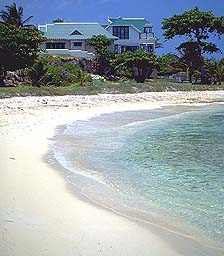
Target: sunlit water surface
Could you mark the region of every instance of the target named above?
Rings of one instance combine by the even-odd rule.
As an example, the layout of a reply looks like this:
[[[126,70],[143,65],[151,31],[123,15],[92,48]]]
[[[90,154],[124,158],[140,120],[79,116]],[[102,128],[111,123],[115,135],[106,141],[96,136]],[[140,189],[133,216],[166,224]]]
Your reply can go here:
[[[199,107],[176,106],[144,111],[132,111],[107,114],[84,121],[79,121],[67,126],[56,135],[53,147],[55,156],[61,165],[70,170],[71,174],[67,176],[67,180],[80,188],[82,192],[92,199],[106,206],[138,218],[157,223],[162,226],[171,228],[214,246],[223,247],[224,243],[224,104]]]

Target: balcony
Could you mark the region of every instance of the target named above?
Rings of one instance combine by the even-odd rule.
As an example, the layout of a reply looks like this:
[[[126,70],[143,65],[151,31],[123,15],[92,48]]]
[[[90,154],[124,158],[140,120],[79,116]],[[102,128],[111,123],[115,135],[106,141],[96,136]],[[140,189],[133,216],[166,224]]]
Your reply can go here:
[[[152,32],[148,33],[140,33],[139,36],[140,39],[147,39],[154,38],[154,33]]]

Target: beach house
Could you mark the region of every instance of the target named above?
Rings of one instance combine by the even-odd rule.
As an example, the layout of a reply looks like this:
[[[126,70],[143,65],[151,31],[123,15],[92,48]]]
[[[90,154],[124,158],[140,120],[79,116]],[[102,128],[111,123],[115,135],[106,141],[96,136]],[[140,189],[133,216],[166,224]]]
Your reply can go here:
[[[108,20],[109,24],[105,28],[109,33],[118,38],[114,43],[114,51],[117,53],[122,53],[126,51],[135,51],[138,49],[144,49],[148,52],[154,52],[158,38],[154,36],[153,28],[153,24],[148,21],[144,18],[123,18],[119,17],[114,19],[110,18]]]
[[[116,38],[106,30],[98,23],[52,23],[54,24],[39,25],[38,29],[43,32],[44,35],[47,39],[47,41],[40,44],[40,48],[44,49],[46,53],[59,54],[68,54],[77,57],[91,58],[95,57],[94,53],[94,49],[88,45],[87,45],[86,41],[91,38],[95,35],[104,35],[108,38],[112,39],[111,51],[113,50],[114,40],[118,38]]]
[[[120,54],[126,51],[135,51],[138,49],[144,49],[148,52],[154,52],[158,38],[154,35],[152,23],[143,18],[113,18],[108,19],[108,24],[104,25],[97,23],[56,23],[43,25],[39,25],[38,29],[43,32],[45,38],[47,38],[46,42],[40,43],[40,48],[44,49],[46,53],[61,54],[68,54],[76,57],[95,58],[94,49],[87,44],[86,40],[91,38],[95,35],[104,35],[108,38],[112,39],[111,49],[116,53]]]

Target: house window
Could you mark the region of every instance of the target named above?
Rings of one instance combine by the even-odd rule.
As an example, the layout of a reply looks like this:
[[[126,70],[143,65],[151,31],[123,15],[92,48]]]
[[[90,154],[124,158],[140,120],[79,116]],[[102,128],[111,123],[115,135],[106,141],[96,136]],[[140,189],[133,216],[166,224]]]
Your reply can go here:
[[[127,26],[113,26],[113,36],[115,36],[119,38],[120,39],[129,39],[129,27]]]
[[[149,44],[145,45],[147,44],[142,44],[141,43],[140,48],[146,50],[148,52],[153,52],[153,45],[147,45]]]
[[[121,53],[126,52],[126,46],[122,45],[121,48]]]
[[[82,42],[73,42],[74,47],[81,47],[82,46]]]
[[[65,43],[46,43],[46,49],[65,49]]]
[[[138,49],[138,46],[126,46],[126,47],[125,51],[129,51],[134,52]]]
[[[114,49],[115,53],[119,53],[119,47],[116,43],[116,45],[114,45]]]
[[[148,33],[146,34],[152,33],[152,27],[144,27],[144,33]]]

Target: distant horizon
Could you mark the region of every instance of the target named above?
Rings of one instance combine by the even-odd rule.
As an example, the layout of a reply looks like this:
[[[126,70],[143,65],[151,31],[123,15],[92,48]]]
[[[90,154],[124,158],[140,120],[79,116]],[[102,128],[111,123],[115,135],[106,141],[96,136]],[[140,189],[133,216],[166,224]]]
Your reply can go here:
[[[16,2],[17,6],[22,5],[24,9],[24,19],[33,14],[33,18],[30,23],[36,25],[52,24],[54,19],[59,18],[63,19],[65,23],[76,23],[83,22],[104,24],[108,22],[108,18],[116,18],[120,17],[129,18],[144,18],[154,25],[153,30],[155,34],[160,40],[163,46],[162,48],[156,48],[156,54],[160,55],[168,53],[178,53],[175,49],[185,38],[177,38],[167,41],[162,37],[163,31],[161,28],[161,23],[164,18],[169,18],[176,14],[180,14],[197,6],[203,11],[212,11],[216,16],[220,16],[224,15],[223,11],[224,5],[221,1],[217,0],[188,0],[187,2],[183,2],[176,0],[170,0],[168,4],[161,0],[151,0],[150,2],[146,2],[143,0],[138,0],[138,5],[136,5],[136,1],[132,0],[123,0],[122,2],[117,0],[66,0],[59,2],[55,0],[47,0],[43,1],[33,0],[23,0],[15,1],[1,0],[0,5],[0,10],[4,9],[6,5],[10,5],[14,2]],[[224,34],[219,41],[216,37],[213,42],[217,44],[221,51],[224,53]],[[224,58],[224,54],[218,53],[205,56],[208,57]]]

